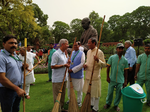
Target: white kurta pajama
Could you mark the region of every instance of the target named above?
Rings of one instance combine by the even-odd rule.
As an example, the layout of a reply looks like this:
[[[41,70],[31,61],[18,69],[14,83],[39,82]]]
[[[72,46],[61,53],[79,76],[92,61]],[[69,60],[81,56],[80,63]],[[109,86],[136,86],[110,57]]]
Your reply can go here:
[[[101,67],[106,67],[106,63],[105,61],[103,52],[99,49],[98,48],[98,52],[97,55],[99,59],[99,60],[98,64],[96,60],[95,64],[94,71],[92,79],[91,92],[91,105],[94,106],[93,108],[96,112],[99,108],[99,98],[101,95],[101,78],[100,74],[101,70]],[[94,57],[96,54],[97,48],[96,46],[93,50],[89,49],[91,50],[88,50],[87,55],[87,60],[85,64],[87,65],[85,76],[85,80],[84,84],[83,91],[85,94],[87,93],[91,77],[92,73],[92,71],[94,63]]]
[[[84,78],[80,79],[71,78],[72,80],[72,82],[74,90],[78,91],[77,92],[77,102],[80,103],[82,102],[82,91],[84,83]],[[82,53],[81,62],[80,64],[72,68],[73,73],[75,73],[82,69],[85,62],[85,55],[86,54]],[[68,76],[67,86],[68,90],[68,99],[70,99],[70,81]]]
[[[33,69],[26,77],[25,85],[25,89],[26,95],[29,95],[30,85],[31,83],[35,82],[34,71]],[[33,58],[35,58],[36,54],[30,52],[26,52],[26,63],[30,66],[27,68],[31,70],[33,68],[33,64],[32,61],[33,63]],[[20,61],[21,59],[24,63],[24,55],[23,57],[20,53],[19,55]],[[28,73],[27,69],[26,72],[27,73]]]

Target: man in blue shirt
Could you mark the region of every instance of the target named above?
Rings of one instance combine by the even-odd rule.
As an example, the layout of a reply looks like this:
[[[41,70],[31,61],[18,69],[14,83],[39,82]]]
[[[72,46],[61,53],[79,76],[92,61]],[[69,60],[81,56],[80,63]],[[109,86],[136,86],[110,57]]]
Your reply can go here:
[[[4,49],[3,52],[0,53],[0,99],[2,112],[19,112],[19,108],[21,97],[22,97],[26,94],[24,90],[20,88],[23,82],[23,77],[22,66],[23,68],[22,62],[17,56],[15,52],[15,51],[17,47],[17,38],[12,35],[8,35],[3,38],[3,45]]]
[[[52,77],[53,93],[53,99],[55,104],[56,100],[56,99],[59,93],[59,91],[61,88],[65,73],[66,68],[69,68],[70,67],[70,63],[68,63],[68,60],[66,55],[65,54],[65,50],[69,47],[68,42],[68,40],[66,39],[61,39],[59,42],[60,47],[57,51],[53,53],[52,58],[51,66],[52,70]],[[62,91],[61,95],[60,106],[62,112],[67,112],[67,111],[63,109],[64,102],[65,98],[66,84],[67,76],[66,74],[65,80]],[[67,75],[67,72],[66,73]]]
[[[128,77],[127,82],[129,83],[130,81],[130,85],[135,83],[134,77],[135,73],[136,63],[137,59],[136,56],[136,52],[134,48],[130,46],[133,44],[128,40],[126,41],[125,42],[125,48],[127,49],[125,54],[125,58],[127,59],[129,67],[128,73]]]

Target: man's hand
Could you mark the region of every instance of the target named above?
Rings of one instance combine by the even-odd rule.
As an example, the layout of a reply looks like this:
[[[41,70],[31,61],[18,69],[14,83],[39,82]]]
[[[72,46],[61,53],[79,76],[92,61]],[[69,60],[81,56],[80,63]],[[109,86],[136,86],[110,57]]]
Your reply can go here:
[[[85,64],[83,66],[85,70],[87,67],[87,65]]]
[[[69,65],[68,63],[63,65],[68,68],[70,67],[70,64]]]
[[[127,81],[125,81],[123,85],[123,88],[127,86]]]
[[[98,62],[99,62],[99,60],[97,56],[94,56],[94,60]]]
[[[18,87],[17,86],[16,91],[18,96],[20,97],[24,97],[24,96],[26,93],[24,90]]]
[[[69,69],[68,72],[71,73],[73,72],[72,69]]]
[[[137,75],[136,76],[135,74],[134,79],[137,80]]]
[[[111,78],[107,77],[107,82],[110,83],[110,79]]]
[[[132,71],[133,67],[129,67],[129,71]]]
[[[66,63],[70,64],[71,62],[72,61],[68,59],[68,62]]]

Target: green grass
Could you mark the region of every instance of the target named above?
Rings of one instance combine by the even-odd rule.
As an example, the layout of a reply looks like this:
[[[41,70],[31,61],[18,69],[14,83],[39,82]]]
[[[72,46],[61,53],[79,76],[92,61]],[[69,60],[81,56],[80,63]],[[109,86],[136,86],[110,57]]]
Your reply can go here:
[[[46,82],[48,79],[48,74],[35,74],[36,80],[35,85],[30,87],[30,94],[31,98],[27,100],[26,98],[25,102],[26,104],[25,106],[26,112],[51,112],[52,109],[54,105],[53,101],[52,84],[51,82]],[[106,80],[106,68],[103,68],[101,72],[102,88],[101,93],[102,91],[102,93],[99,104],[99,112],[116,112],[113,107],[113,102],[110,108],[106,110],[102,107],[105,105],[106,101],[107,92],[108,88],[108,84]],[[141,112],[150,112],[150,107],[148,107],[145,103],[143,106],[143,111]],[[121,112],[123,112],[123,104],[122,99],[119,105]],[[20,112],[23,112],[23,103],[21,102],[20,108]],[[66,90],[66,94],[65,103],[68,99],[67,98],[67,88]],[[68,106],[68,105],[64,105],[64,106],[67,110]],[[85,94],[83,95],[83,99],[84,101]],[[145,87],[144,85],[144,89],[145,91]],[[115,92],[114,95],[115,97]]]

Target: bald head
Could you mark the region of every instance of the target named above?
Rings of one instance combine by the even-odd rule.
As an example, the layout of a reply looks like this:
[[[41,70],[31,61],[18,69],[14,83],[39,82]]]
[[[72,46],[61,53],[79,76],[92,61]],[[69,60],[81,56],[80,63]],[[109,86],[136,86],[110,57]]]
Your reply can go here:
[[[87,18],[83,18],[82,21],[82,26],[86,31],[89,27],[90,23],[90,19],[86,17]]]
[[[25,54],[25,49],[26,48],[22,47],[20,49],[20,53],[23,57]]]

